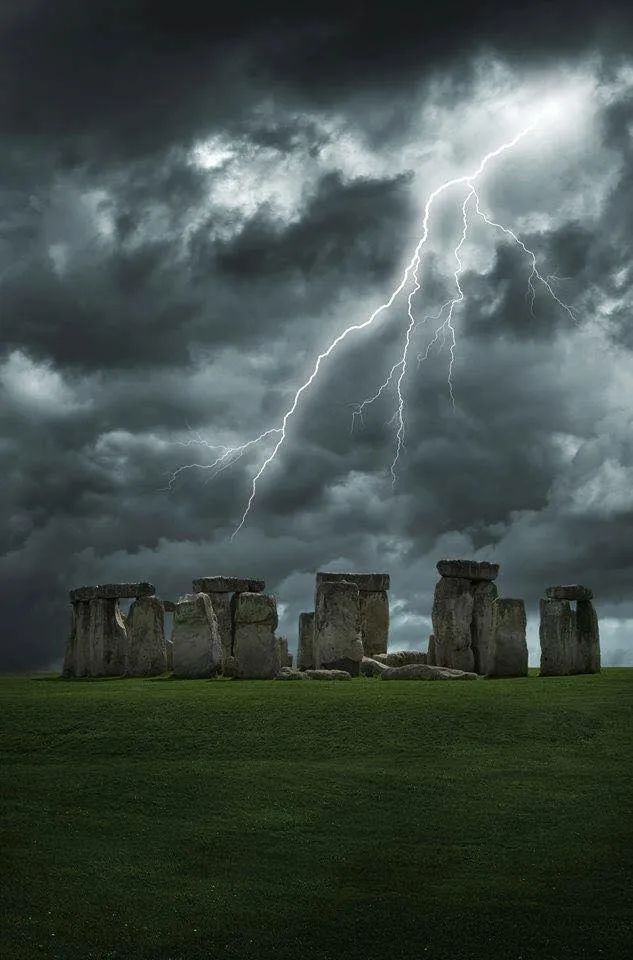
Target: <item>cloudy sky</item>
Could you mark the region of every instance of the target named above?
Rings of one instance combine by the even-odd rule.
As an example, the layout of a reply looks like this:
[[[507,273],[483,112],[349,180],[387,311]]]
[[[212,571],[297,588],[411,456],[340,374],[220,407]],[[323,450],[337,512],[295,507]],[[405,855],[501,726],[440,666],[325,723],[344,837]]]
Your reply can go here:
[[[295,646],[297,614],[312,607],[314,572],[326,568],[391,573],[392,647],[426,646],[437,558],[456,555],[498,561],[501,594],[526,598],[532,659],[536,663],[538,598],[548,584],[582,581],[595,589],[606,663],[633,663],[633,325],[631,315],[633,198],[633,18],[626,3],[536,2],[424,5],[323,3],[308,13],[297,4],[232,2],[221,18],[190,3],[4,1],[0,15],[0,389],[2,670],[45,669],[60,663],[67,631],[69,586],[148,578],[167,599],[188,591],[192,577],[219,574],[262,576],[280,604],[281,629]],[[457,296],[455,247],[462,235],[466,182],[444,189],[431,204],[416,286],[411,269],[391,306],[367,321],[398,287],[424,230],[425,204],[442,183],[477,172],[483,158],[524,132],[520,140],[488,162],[475,184],[484,216],[514,233],[535,256],[534,298],[530,295],[531,257],[509,234],[484,222],[470,197],[458,280],[464,295],[453,311],[452,405],[449,381],[452,337],[441,305]],[[409,292],[413,318],[407,356],[377,400],[354,419],[359,404],[376,394],[406,345]],[[314,373],[315,362],[350,325],[357,326],[332,350],[293,409],[296,393]],[[392,481],[401,382],[404,440]],[[257,475],[263,468],[246,521],[235,537]]]

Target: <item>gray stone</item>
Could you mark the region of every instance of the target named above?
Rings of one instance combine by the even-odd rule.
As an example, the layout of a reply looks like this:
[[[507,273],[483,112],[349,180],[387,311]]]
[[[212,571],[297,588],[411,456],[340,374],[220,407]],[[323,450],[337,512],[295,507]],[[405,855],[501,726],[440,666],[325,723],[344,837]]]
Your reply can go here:
[[[573,584],[575,585],[563,585],[548,587],[545,592],[547,598],[550,599],[575,601],[582,600],[589,600],[593,599],[593,593],[591,589],[581,585]]]
[[[597,614],[590,599],[578,600],[576,625],[577,637],[576,662],[575,666],[576,672],[582,674],[599,673],[601,668],[599,629]]]
[[[292,658],[288,651],[288,642],[286,637],[278,637],[277,640],[279,645],[280,661],[283,668],[292,666]]]
[[[177,602],[172,635],[173,649],[173,674],[178,677],[199,678],[214,676],[221,668],[223,652],[216,617],[208,595],[204,593],[188,594]]]
[[[441,576],[449,578],[459,578],[474,581],[484,580],[489,581],[496,579],[499,571],[499,565],[485,561],[479,562],[472,560],[448,560],[444,559],[437,562],[437,569]]]
[[[167,672],[167,654],[164,630],[164,609],[162,601],[154,596],[137,598],[131,605],[127,619],[128,647],[127,674],[131,676],[153,676]]]
[[[526,615],[524,601],[519,599],[497,598],[493,605],[493,638],[491,654],[488,661],[487,674],[494,677],[520,677],[528,675],[528,651],[526,637]]]
[[[167,600],[162,600],[165,613],[174,613],[175,611],[176,605],[175,601]]]
[[[370,573],[372,574],[327,572],[317,572],[316,577],[316,582],[317,588],[321,583],[340,582],[342,581],[354,583],[361,592],[375,592],[388,591],[390,587],[390,578],[388,574]]]
[[[170,640],[166,640],[166,665],[168,673],[173,671],[173,642]]]
[[[281,669],[274,679],[279,680],[304,680],[309,679],[305,672],[288,667],[282,667]]]
[[[233,648],[233,636],[232,605],[231,594],[222,592],[207,593],[217,620],[219,633],[223,651],[223,662],[232,656]]]
[[[359,591],[356,584],[345,581],[338,582],[326,581],[318,584],[316,592],[315,626],[314,633],[314,662],[316,668],[353,670],[357,676],[364,651],[361,637]]]
[[[261,593],[265,588],[265,581],[260,579],[216,576],[214,577],[204,577],[193,580],[192,584],[194,592],[213,593],[234,593],[238,592]]]
[[[473,617],[471,625],[471,645],[473,652],[473,671],[484,676],[488,673],[492,655],[493,641],[493,603],[496,599],[498,594],[496,584],[490,581],[481,581],[474,584],[473,589]]]
[[[378,655],[374,658],[389,667],[401,666],[413,663],[427,663],[428,652],[416,650],[400,650]]]
[[[69,591],[70,602],[88,601],[95,599],[126,599],[147,596],[155,594],[155,588],[153,584],[146,582],[138,582],[134,583],[122,583],[80,587]]]
[[[376,677],[382,674],[388,667],[385,663],[378,660],[366,657],[363,657],[360,666],[360,672],[362,676],[369,677]]]
[[[360,591],[359,596],[361,628],[361,637],[365,654],[371,658],[376,654],[387,652],[389,629],[389,598],[386,590],[372,592]]]
[[[437,665],[470,672],[474,670],[474,657],[471,645],[471,624],[473,616],[474,598],[474,589],[470,581],[460,578],[449,578],[441,577],[436,586],[432,614],[432,618],[435,640],[435,660]]]
[[[62,675],[68,677],[84,677],[117,676],[125,674],[127,665],[127,632],[116,598],[100,598],[87,601],[78,601],[73,604],[70,633],[67,644]]]
[[[230,656],[223,661],[222,669],[222,673],[224,677],[236,679],[239,675],[238,663],[236,658],[234,656]]]
[[[299,670],[314,669],[314,622],[315,616],[314,612],[304,612],[299,615],[298,643],[297,658],[297,666]]]
[[[427,661],[428,665],[436,665],[436,653],[435,638],[434,634],[430,634],[428,642]]]
[[[476,673],[435,666],[431,666],[427,664],[418,663],[405,665],[398,667],[389,667],[381,676],[381,680],[463,680],[480,679]]]
[[[352,678],[349,672],[337,669],[315,669],[305,671],[305,676],[311,680],[332,680],[336,681],[347,680],[351,680]]]
[[[233,613],[234,633],[233,654],[237,661],[239,679],[274,679],[283,667],[279,641],[275,634],[278,621],[275,598],[260,593],[244,592],[236,594],[233,600]]]
[[[540,676],[557,676],[566,675],[572,672],[575,666],[576,656],[576,645],[574,616],[568,600],[540,599],[540,619],[539,634],[541,651],[540,668]]]

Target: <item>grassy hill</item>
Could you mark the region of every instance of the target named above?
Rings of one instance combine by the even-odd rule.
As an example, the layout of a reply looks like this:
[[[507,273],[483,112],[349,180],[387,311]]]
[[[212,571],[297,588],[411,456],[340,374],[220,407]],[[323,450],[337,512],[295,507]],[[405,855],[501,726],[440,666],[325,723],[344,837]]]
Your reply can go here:
[[[2,929],[0,955],[6,960],[45,958],[67,960],[186,960],[220,958],[443,960],[571,960],[625,957],[631,946],[633,831],[633,669],[611,669],[598,676],[447,683],[395,682],[359,679],[349,683],[140,680],[66,681],[49,678],[0,679],[2,812]]]

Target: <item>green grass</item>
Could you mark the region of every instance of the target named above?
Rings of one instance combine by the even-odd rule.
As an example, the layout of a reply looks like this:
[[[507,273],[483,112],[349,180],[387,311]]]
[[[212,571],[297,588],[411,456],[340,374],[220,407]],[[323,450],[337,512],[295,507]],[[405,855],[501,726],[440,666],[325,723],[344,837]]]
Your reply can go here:
[[[441,958],[448,960],[572,960],[627,957],[631,944],[633,669],[611,669],[600,676],[446,683],[355,681],[350,683],[139,680],[69,681],[45,678],[1,679],[2,881],[0,956],[5,960],[44,958],[68,960],[210,960],[215,957],[290,960]]]

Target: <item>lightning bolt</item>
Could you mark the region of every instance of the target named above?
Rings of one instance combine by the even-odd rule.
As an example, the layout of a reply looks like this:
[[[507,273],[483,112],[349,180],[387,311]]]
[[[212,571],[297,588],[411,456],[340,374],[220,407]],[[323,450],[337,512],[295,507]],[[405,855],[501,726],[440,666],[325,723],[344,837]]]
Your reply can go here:
[[[555,301],[575,320],[572,309],[558,298],[550,284],[538,271],[536,257],[511,229],[490,219],[482,209],[475,184],[492,161],[513,148],[536,128],[533,122],[508,140],[486,154],[473,172],[446,180],[431,193],[425,203],[421,235],[399,282],[386,300],[363,321],[349,325],[317,356],[309,376],[297,389],[290,405],[277,425],[269,428],[246,442],[232,446],[212,445],[197,435],[185,445],[197,443],[222,453],[210,464],[186,463],[171,474],[169,489],[184,471],[194,469],[209,471],[211,480],[234,464],[249,450],[274,437],[272,448],[252,477],[249,497],[239,522],[231,536],[232,541],[245,524],[257,495],[258,483],[285,443],[289,424],[296,412],[303,396],[317,379],[322,366],[346,339],[371,327],[380,316],[391,308],[397,299],[410,284],[406,299],[406,326],[400,358],[391,368],[387,377],[374,394],[356,406],[352,418],[352,431],[357,418],[362,421],[364,411],[394,383],[396,398],[396,409],[391,421],[396,425],[394,458],[390,468],[392,481],[395,485],[397,464],[405,447],[405,399],[403,386],[408,368],[410,350],[415,329],[419,321],[413,310],[413,299],[423,289],[420,275],[423,253],[429,238],[432,207],[440,196],[456,187],[466,187],[466,194],[461,206],[463,230],[453,254],[457,264],[453,277],[457,294],[445,302],[434,319],[439,320],[446,313],[424,355],[417,358],[420,363],[427,358],[430,347],[448,332],[450,339],[450,357],[448,379],[451,402],[455,406],[452,376],[455,359],[456,337],[453,321],[455,309],[465,298],[459,279],[463,269],[460,253],[467,236],[469,223],[468,210],[474,200],[475,212],[487,225],[502,232],[522,249],[531,260],[531,272],[527,282],[532,311],[536,294],[535,282],[542,283]]]

